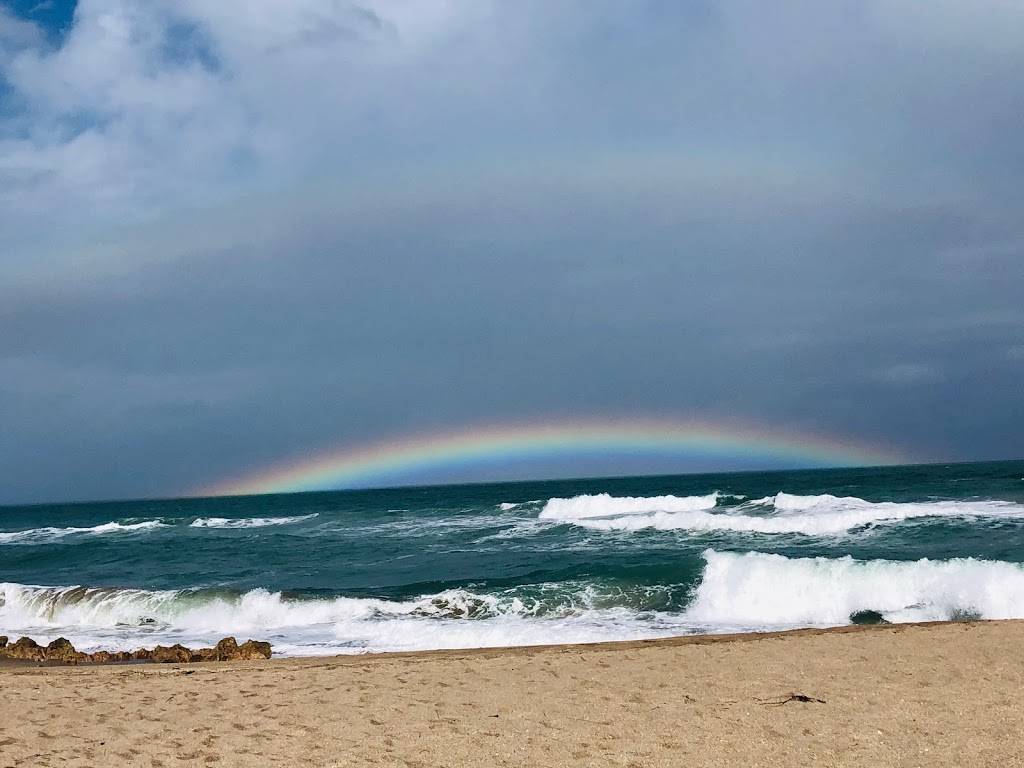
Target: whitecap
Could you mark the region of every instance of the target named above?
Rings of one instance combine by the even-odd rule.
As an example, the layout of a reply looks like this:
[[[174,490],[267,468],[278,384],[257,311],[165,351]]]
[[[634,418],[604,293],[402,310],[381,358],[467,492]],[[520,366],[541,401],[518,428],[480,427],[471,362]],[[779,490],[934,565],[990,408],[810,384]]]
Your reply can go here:
[[[563,521],[585,520],[593,518],[604,518],[612,516],[640,514],[654,512],[682,512],[714,508],[717,503],[718,495],[716,491],[708,495],[679,497],[670,495],[651,497],[614,497],[606,493],[591,495],[582,495],[570,498],[555,498],[549,499],[540,513],[539,518]]]
[[[307,515],[257,518],[224,518],[218,517],[198,518],[191,523],[190,527],[201,528],[234,529],[256,528],[291,524],[318,517],[318,513],[305,514]]]

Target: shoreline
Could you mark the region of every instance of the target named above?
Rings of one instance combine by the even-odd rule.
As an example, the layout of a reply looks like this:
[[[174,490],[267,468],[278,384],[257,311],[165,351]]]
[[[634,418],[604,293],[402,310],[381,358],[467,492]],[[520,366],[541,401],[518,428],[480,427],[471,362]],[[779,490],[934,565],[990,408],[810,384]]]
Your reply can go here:
[[[574,643],[476,647],[318,655],[308,656],[272,656],[268,659],[210,660],[185,662],[155,661],[148,659],[130,659],[69,663],[56,660],[39,660],[7,658],[0,656],[0,670],[11,667],[83,668],[108,667],[143,666],[205,667],[220,663],[237,666],[244,661],[278,663],[307,662],[312,663],[378,660],[393,658],[405,658],[410,659],[470,655],[507,655],[598,650],[603,651],[625,650],[656,646],[667,647],[751,642],[794,637],[880,631],[901,631],[911,628],[925,628],[952,625],[967,626],[1020,623],[1024,628],[1024,619],[972,619],[968,620],[942,620],[922,622],[857,624],[817,627],[801,627],[760,632],[708,633],[651,638]]]
[[[1018,658],[1024,640],[1024,620],[845,626],[729,635],[708,635],[588,644],[407,652],[209,663],[0,667],[0,683],[11,716],[0,720],[0,765],[135,766],[460,766],[626,766],[847,765],[899,766],[1024,765],[1018,734],[1024,731],[1024,667]]]

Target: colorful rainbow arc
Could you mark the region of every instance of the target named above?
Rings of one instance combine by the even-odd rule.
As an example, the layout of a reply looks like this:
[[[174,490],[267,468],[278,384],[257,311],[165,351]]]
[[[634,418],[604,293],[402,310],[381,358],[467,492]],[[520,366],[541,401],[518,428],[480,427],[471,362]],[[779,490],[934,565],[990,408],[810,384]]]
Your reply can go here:
[[[907,462],[894,450],[814,435],[730,424],[633,420],[625,421],[575,422],[478,428],[455,432],[425,434],[323,453],[262,469],[199,490],[202,495],[240,495],[367,487],[387,483],[400,484],[401,477],[429,471],[457,469],[513,461],[602,456],[713,458],[753,464],[799,468],[834,466],[872,466]]]

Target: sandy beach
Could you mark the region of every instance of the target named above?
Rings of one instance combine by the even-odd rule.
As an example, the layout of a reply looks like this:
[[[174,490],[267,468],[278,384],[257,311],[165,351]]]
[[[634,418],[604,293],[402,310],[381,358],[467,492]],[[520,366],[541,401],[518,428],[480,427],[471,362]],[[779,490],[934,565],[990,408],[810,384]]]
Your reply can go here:
[[[1024,621],[866,627],[594,645],[201,664],[44,667],[10,665],[0,669],[3,715],[0,721],[0,767],[9,766],[509,766],[846,765],[898,766],[1024,765],[1024,666],[1020,659]]]

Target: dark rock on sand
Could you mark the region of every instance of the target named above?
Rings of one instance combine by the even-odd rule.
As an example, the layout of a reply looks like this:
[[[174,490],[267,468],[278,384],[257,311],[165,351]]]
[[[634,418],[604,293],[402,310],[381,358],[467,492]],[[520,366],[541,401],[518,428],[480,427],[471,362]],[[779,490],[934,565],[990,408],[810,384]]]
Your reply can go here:
[[[858,625],[887,624],[889,623],[880,612],[868,609],[856,612],[849,616],[851,623]]]

